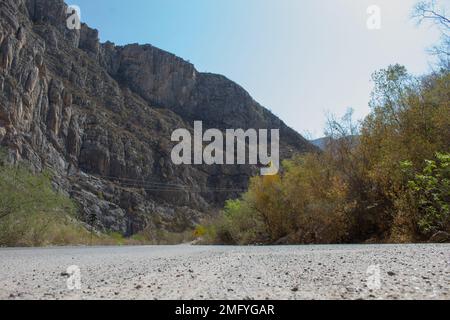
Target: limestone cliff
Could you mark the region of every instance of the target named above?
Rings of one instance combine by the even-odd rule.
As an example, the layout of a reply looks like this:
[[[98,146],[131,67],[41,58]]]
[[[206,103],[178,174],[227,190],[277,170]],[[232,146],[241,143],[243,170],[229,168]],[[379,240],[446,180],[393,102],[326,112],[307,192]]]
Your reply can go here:
[[[249,177],[257,172],[253,166],[174,166],[169,155],[174,144],[170,141],[171,133],[178,128],[192,128],[194,120],[202,120],[205,126],[222,129],[231,128],[280,128],[282,157],[290,157],[293,153],[315,150],[307,141],[251,98],[245,90],[223,76],[198,72],[193,65],[174,55],[149,45],[116,46],[110,42],[100,44],[97,31],[83,24],[81,30],[69,30],[66,26],[66,6],[62,0],[0,0],[0,144],[8,149],[11,161],[27,160],[37,170],[50,169],[54,174],[55,187],[71,196],[80,206],[81,218],[88,221],[90,217],[96,217],[95,224],[98,229],[118,231],[129,236],[147,226],[180,231],[222,205],[224,200],[237,195],[247,187]]]

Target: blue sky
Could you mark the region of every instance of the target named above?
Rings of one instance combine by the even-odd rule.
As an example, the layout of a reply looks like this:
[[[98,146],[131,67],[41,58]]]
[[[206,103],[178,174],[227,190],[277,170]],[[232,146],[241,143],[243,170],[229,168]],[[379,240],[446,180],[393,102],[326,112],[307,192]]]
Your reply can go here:
[[[437,41],[439,35],[433,28],[425,26],[418,27],[410,19],[411,10],[416,0],[191,0],[69,0],[67,4],[77,4],[81,9],[82,21],[99,30],[101,41],[109,40],[117,44],[138,43],[148,43],[173,53],[195,64],[197,70],[222,74],[243,86],[261,104],[271,110],[289,125],[301,133],[313,138],[322,136],[327,112],[343,115],[348,107],[353,107],[356,118],[362,118],[369,112],[368,103],[372,86],[370,76],[376,70],[394,63],[404,64],[414,75],[430,71],[431,58],[425,50]],[[381,30],[369,30],[366,25],[368,17],[366,10],[371,5],[378,5],[381,10]]]

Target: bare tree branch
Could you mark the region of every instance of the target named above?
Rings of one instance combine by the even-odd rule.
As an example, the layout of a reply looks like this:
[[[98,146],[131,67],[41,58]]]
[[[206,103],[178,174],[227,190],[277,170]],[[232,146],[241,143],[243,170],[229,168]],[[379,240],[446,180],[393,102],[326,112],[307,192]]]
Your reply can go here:
[[[416,19],[419,24],[423,23],[424,21],[429,20],[443,27],[448,30],[450,30],[450,18],[446,16],[444,9],[437,9],[435,0],[429,1],[421,1],[415,6],[413,14],[413,18]]]
[[[419,24],[423,24],[426,20],[437,26],[441,31],[442,35],[441,42],[430,50],[430,53],[438,57],[441,62],[441,65],[446,68],[449,68],[450,64],[450,17],[448,17],[443,7],[438,8],[436,0],[430,0],[426,1],[421,1],[417,3],[414,9],[412,16],[417,22]]]

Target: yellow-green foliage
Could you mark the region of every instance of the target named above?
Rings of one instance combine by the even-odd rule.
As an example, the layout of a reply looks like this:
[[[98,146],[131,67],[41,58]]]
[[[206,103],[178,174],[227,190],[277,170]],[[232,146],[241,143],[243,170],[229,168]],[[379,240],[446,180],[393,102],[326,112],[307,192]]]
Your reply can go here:
[[[206,232],[207,232],[205,227],[201,225],[197,226],[194,232],[194,237],[196,238],[200,238],[204,236],[205,236]]]
[[[340,121],[330,120],[328,127],[329,142],[324,152],[296,157],[283,163],[283,174],[275,176],[253,178],[250,183],[249,191],[238,200],[227,202],[222,217],[207,226],[211,242],[228,243],[273,243],[280,239],[288,243],[313,243],[360,242],[369,240],[402,242],[425,240],[435,231],[449,231],[448,155],[450,151],[450,72],[446,70],[420,78],[411,77],[403,66],[395,65],[375,73],[373,77],[375,85],[371,102],[372,112],[359,124],[352,123],[350,113]],[[405,171],[404,164],[408,163],[409,173]]]
[[[422,240],[424,235],[418,227],[418,220],[423,213],[423,209],[417,202],[417,195],[410,195],[407,178],[401,164],[409,160],[413,169],[419,172],[424,168],[427,160],[432,160],[437,152],[450,153],[450,72],[447,70],[418,79],[409,76],[403,67],[396,65],[375,74],[374,79],[376,85],[372,101],[372,112],[365,120],[362,125],[360,144],[355,151],[363,161],[361,162],[365,178],[367,205],[376,205],[379,210],[372,223],[384,234],[389,233],[396,239],[401,238],[413,240]],[[398,235],[399,229],[404,234]]]
[[[120,233],[116,232],[112,232],[107,235],[115,242],[115,244],[120,246],[125,244],[125,240],[124,236]]]
[[[90,234],[74,218],[77,209],[69,198],[54,191],[51,185],[49,173],[34,174],[27,168],[19,166],[0,165],[0,246],[33,246],[51,244],[65,244],[79,241],[83,242]]]
[[[421,213],[418,219],[418,226],[421,232],[431,235],[434,232],[443,230],[450,231],[450,154],[444,154],[436,153],[436,160],[426,160],[426,164],[422,172],[413,172],[412,167],[412,162],[407,161],[402,164],[405,171],[410,177],[408,183],[408,187],[414,196]]]
[[[346,181],[339,175],[334,173],[326,157],[319,154],[310,154],[284,163],[286,170],[283,180],[283,189],[285,194],[285,198],[289,206],[289,211],[292,212],[290,220],[295,222],[295,226],[296,236],[292,239],[297,242],[306,243],[325,243],[340,242],[347,235],[348,213],[353,206],[351,201],[347,203],[348,186]]]
[[[97,233],[93,233],[77,220],[77,208],[70,198],[55,191],[52,186],[49,173],[34,173],[23,165],[13,166],[3,163],[3,156],[0,156],[0,246],[34,246],[57,245],[88,245],[92,244],[103,245],[143,244],[142,239],[125,239],[119,234],[105,235]]]
[[[327,168],[322,166],[321,157],[315,153],[284,162],[284,171],[283,175],[256,177],[251,180],[249,191],[239,200],[231,200],[226,203],[223,215],[207,229],[214,229],[215,242],[230,244],[272,243],[284,237],[289,237],[288,242],[303,243],[326,243],[339,242],[346,234],[346,207],[341,205],[342,199],[345,195],[345,185],[335,177],[330,176]]]
[[[127,244],[137,244],[160,245],[175,245],[183,243],[187,243],[192,242],[196,238],[195,234],[195,230],[187,230],[183,232],[173,232],[165,230],[160,228],[149,227],[144,230],[134,235],[129,239],[127,240]]]

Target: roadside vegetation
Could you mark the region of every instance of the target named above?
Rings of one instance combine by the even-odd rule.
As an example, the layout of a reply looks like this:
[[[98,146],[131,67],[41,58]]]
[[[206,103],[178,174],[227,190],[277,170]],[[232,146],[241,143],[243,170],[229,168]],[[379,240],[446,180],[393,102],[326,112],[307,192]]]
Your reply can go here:
[[[327,124],[327,144],[323,151],[299,156],[283,163],[282,172],[276,176],[256,177],[251,180],[249,191],[236,200],[229,200],[220,216],[203,224],[197,231],[205,243],[236,244],[286,244],[390,242],[450,241],[450,34],[450,21],[436,6],[435,1],[421,1],[416,5],[413,16],[418,24],[432,23],[443,32],[441,42],[430,51],[437,62],[436,70],[426,75],[418,77],[411,76],[402,65],[392,65],[373,74],[374,89],[370,103],[371,112],[363,121],[353,122],[351,109],[343,118],[330,117]]]
[[[25,165],[11,166],[0,160],[0,246],[37,246],[50,244],[59,245],[88,243],[90,239],[90,233],[75,219],[76,207],[69,198],[54,191],[51,185],[49,173],[34,174]]]
[[[249,189],[240,199],[227,201],[221,216],[198,229],[206,243],[236,244],[301,243],[410,242],[425,241],[438,232],[450,232],[450,73],[447,68],[420,78],[411,77],[401,65],[395,65],[375,73],[373,77],[375,87],[371,104],[372,111],[363,122],[353,123],[350,112],[341,119],[330,119],[328,125],[328,143],[324,151],[300,156],[283,163],[282,174],[275,176],[253,177]]]
[[[67,195],[57,192],[52,184],[52,176],[49,171],[37,173],[30,169],[25,162],[13,166],[7,162],[5,150],[0,149],[0,247],[25,247],[48,246],[81,245],[170,245],[188,242],[195,240],[194,232],[190,230],[180,233],[174,233],[162,230],[144,230],[138,234],[125,238],[121,233],[113,232],[104,234],[92,229],[89,225],[81,222],[79,209],[74,202]]]
[[[220,215],[205,222],[194,231],[188,230],[182,233],[172,233],[161,230],[147,229],[127,239],[118,233],[101,234],[82,222],[75,204],[67,195],[57,192],[53,186],[50,172],[35,173],[24,164],[9,165],[0,154],[0,246],[93,245],[179,244],[199,239],[208,244],[283,244],[415,242],[434,240],[440,234],[439,241],[450,241],[450,107],[449,20],[436,12],[432,2],[419,2],[414,15],[418,22],[433,21],[443,30],[442,42],[431,50],[440,63],[434,72],[420,77],[413,76],[401,65],[392,65],[373,74],[374,89],[372,94],[370,114],[361,121],[353,121],[351,109],[343,118],[329,117],[325,150],[297,156],[284,162],[279,175],[251,178],[248,191],[239,198],[227,201]]]
[[[411,76],[402,65],[392,65],[373,74],[374,89],[370,103],[371,112],[363,121],[353,122],[351,109],[341,120],[331,116],[327,124],[327,143],[323,151],[299,156],[283,163],[281,174],[275,176],[255,177],[251,180],[249,190],[237,200],[228,200],[220,217],[206,222],[197,229],[197,233],[207,244],[286,244],[395,242],[450,241],[450,34],[450,20],[439,12],[434,1],[420,1],[415,8],[413,16],[419,24],[431,22],[442,31],[442,40],[430,52],[438,61],[434,71],[421,77]]]
[[[80,222],[79,211],[74,202],[66,195],[57,192],[53,186],[50,172],[35,173],[24,163],[17,165],[10,165],[5,160],[5,153],[0,152],[0,247],[25,247],[48,246],[81,245],[145,245],[176,244],[194,240],[193,231],[187,231],[183,233],[172,233],[164,231],[155,232],[147,230],[128,238],[119,233],[113,232],[106,234],[99,233],[86,224]]]

